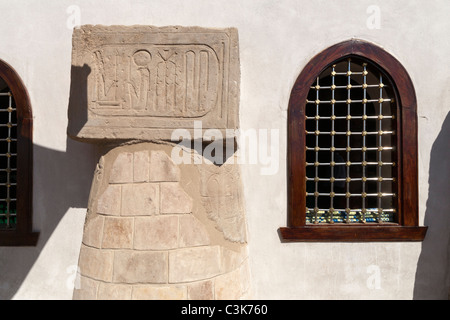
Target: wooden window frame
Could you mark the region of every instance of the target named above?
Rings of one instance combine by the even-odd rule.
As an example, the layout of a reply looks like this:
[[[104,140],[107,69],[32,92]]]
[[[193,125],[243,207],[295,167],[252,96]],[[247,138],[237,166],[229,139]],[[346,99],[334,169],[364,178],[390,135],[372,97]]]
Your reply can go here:
[[[311,59],[297,78],[290,95],[288,113],[288,226],[279,229],[280,238],[285,241],[422,241],[426,235],[427,227],[419,226],[418,215],[418,169],[417,136],[417,107],[415,91],[411,80],[405,69],[396,58],[376,45],[361,40],[353,39],[329,47]],[[306,224],[306,175],[305,164],[306,158],[305,109],[307,96],[311,85],[314,81],[325,69],[338,60],[353,57],[358,57],[369,61],[390,77],[395,87],[395,97],[398,112],[397,123],[398,187],[398,223],[334,224],[321,223],[317,224]]]
[[[8,64],[0,59],[0,76],[7,84],[12,94],[16,104],[17,122],[17,189],[16,193],[17,203],[17,219],[16,228],[9,230],[0,230],[0,246],[36,246],[39,233],[32,230],[33,170],[33,118],[31,105],[28,93],[21,79],[16,71]]]

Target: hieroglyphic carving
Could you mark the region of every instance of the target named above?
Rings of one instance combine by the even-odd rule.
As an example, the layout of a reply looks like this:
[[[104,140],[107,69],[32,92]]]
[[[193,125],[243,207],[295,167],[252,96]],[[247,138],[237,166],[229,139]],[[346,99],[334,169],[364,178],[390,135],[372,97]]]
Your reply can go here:
[[[114,115],[142,115],[176,117],[195,117],[202,116],[217,106],[222,76],[217,54],[209,47],[200,45],[192,46],[164,47],[143,45],[137,50],[133,47],[113,47],[107,46],[94,52],[95,60],[95,73],[96,81],[94,94],[92,98],[92,111],[97,114],[110,114],[112,109],[123,110],[113,112]],[[118,72],[118,61],[128,66],[126,71]],[[121,100],[116,94],[121,91],[127,93]]]
[[[117,54],[107,60],[113,60],[112,64],[108,61],[106,63],[101,50],[94,51],[96,61],[96,65],[97,69],[95,75],[96,73],[96,97],[98,102],[102,103],[106,101],[115,101],[117,98]],[[113,64],[113,68],[105,68],[105,64],[109,65]]]
[[[127,27],[84,26],[74,31],[73,66],[87,66],[91,71],[86,80],[87,92],[86,105],[80,105],[79,99],[71,107],[85,108],[87,112],[87,119],[79,125],[82,130],[74,135],[78,138],[97,138],[100,134],[107,139],[111,136],[125,138],[130,136],[135,128],[145,128],[138,134],[152,137],[153,128],[161,129],[192,128],[194,119],[203,121],[203,128],[236,129],[238,124],[239,80],[239,62],[237,40],[237,33],[235,29],[208,29],[196,27],[164,27],[160,28],[140,26]],[[72,112],[72,114],[84,114],[81,112]],[[69,118],[69,122],[77,121]],[[101,129],[97,134],[96,128]]]
[[[147,105],[148,101],[148,95],[151,94],[150,89],[150,63],[152,59],[152,55],[148,51],[144,50],[138,50],[133,54],[132,59],[137,68],[134,73],[135,73],[138,79],[129,79],[128,88],[131,98],[131,108],[138,110],[145,109]],[[152,100],[150,97],[150,101]]]

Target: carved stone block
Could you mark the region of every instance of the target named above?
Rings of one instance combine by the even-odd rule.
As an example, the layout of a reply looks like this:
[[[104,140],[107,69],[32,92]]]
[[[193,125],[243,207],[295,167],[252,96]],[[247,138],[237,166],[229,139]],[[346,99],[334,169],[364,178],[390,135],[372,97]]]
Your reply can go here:
[[[202,202],[208,214],[208,217],[217,223],[217,228],[224,233],[224,237],[228,240],[242,243],[246,242],[246,228],[245,215],[242,197],[240,174],[238,166],[233,164],[225,164],[219,167],[212,165],[202,165],[198,166],[201,177],[200,184],[200,193]]]
[[[130,139],[137,140],[171,139],[172,131],[177,128],[194,129],[194,120],[201,121],[203,129],[234,129],[238,127],[239,82],[240,78],[237,30],[232,28],[222,29],[210,29],[197,27],[107,26],[97,26],[87,25],[74,30],[73,39],[71,96],[69,104],[69,120],[68,135],[83,140],[101,139],[113,140]]]
[[[167,253],[159,251],[137,251],[125,250],[123,251],[118,251],[114,252],[114,271],[113,282],[120,283],[165,283],[167,280]]]

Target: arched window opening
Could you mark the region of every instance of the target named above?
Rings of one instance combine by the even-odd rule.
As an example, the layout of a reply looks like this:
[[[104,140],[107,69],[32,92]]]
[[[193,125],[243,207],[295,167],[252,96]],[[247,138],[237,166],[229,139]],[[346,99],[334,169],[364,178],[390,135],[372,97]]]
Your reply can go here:
[[[305,67],[297,79],[291,92],[288,115],[288,227],[279,229],[282,239],[286,241],[420,241],[424,238],[427,228],[418,226],[417,120],[415,92],[411,80],[403,67],[393,56],[373,44],[357,40],[351,40],[334,45],[315,56]]]
[[[12,92],[4,80],[0,77],[0,230],[5,229],[14,229],[17,224],[17,194],[16,190],[17,184],[17,118],[16,107]]]
[[[32,172],[33,154],[33,141],[32,137],[33,121],[31,106],[27,91],[20,77],[10,65],[0,59],[0,246],[32,246],[36,245],[39,233],[32,231],[32,194],[33,176]]]

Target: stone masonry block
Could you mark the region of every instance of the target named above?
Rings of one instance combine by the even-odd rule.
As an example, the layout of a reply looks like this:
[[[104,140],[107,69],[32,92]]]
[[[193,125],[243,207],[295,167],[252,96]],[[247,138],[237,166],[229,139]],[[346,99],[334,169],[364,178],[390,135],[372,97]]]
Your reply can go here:
[[[240,270],[236,269],[235,271],[219,276],[215,279],[215,300],[239,300],[241,296],[242,292],[241,291]]]
[[[188,213],[192,212],[192,208],[193,204],[192,198],[187,194],[177,182],[167,182],[165,183],[161,183],[160,187],[161,189],[160,193],[161,199],[161,208],[160,212],[163,214],[170,213]]]
[[[187,295],[187,290],[185,286],[163,286],[141,285],[137,285],[133,287],[132,300],[182,300],[186,299]]]
[[[73,300],[95,300],[97,299],[97,295],[98,287],[100,282],[83,276],[80,276],[78,284],[78,286],[75,286],[73,296]]]
[[[196,246],[209,245],[210,242],[209,235],[203,224],[194,216],[190,214],[191,215],[184,215],[180,216],[179,225],[179,247],[192,247]]]
[[[188,248],[171,251],[169,253],[169,283],[178,283],[201,280],[210,278],[220,274],[220,250],[218,246],[206,246],[204,247]]]
[[[121,250],[115,252],[114,261],[114,270],[113,281],[117,283],[166,283],[167,281],[168,267],[167,252],[153,252],[143,251]]]
[[[101,215],[93,214],[87,216],[87,218],[84,229],[82,243],[88,246],[94,247],[101,248],[104,222],[105,217]]]
[[[111,215],[120,215],[121,203],[121,185],[108,185],[108,186],[101,196],[99,198],[97,202],[97,213]]]
[[[134,248],[140,250],[164,250],[176,248],[178,247],[178,216],[155,216],[153,217],[140,217],[135,219],[135,225]]]
[[[82,245],[80,251],[79,263],[80,269],[81,274],[85,276],[99,280],[106,281],[111,281],[113,272],[113,260],[114,254],[112,251],[93,248]]]
[[[113,164],[110,174],[110,178],[109,183],[129,183],[133,182],[133,153],[128,152],[124,152],[119,154]]]
[[[98,290],[97,300],[130,300],[131,298],[132,286],[130,285],[122,284],[100,283]]]
[[[246,249],[240,249],[239,251],[231,250],[227,248],[223,247],[221,247],[222,265],[222,271],[225,273],[232,272],[230,271],[234,270],[240,266],[248,256],[248,253]]]
[[[180,180],[180,170],[177,165],[175,165],[171,158],[162,150],[152,151],[151,156],[150,164],[151,162],[150,171],[150,181],[173,181],[175,182]]]
[[[123,216],[146,215],[153,215],[159,213],[159,185],[151,183],[138,183],[136,184],[122,185],[122,206],[121,213]]]
[[[149,179],[149,171],[150,165],[149,152],[147,151],[139,151],[141,152],[136,152],[134,153],[133,164],[133,178],[134,182],[147,182]]]
[[[133,239],[133,218],[115,217],[105,217],[103,232],[102,248],[131,248]]]
[[[214,280],[205,280],[207,281],[196,282],[188,285],[188,299],[191,300],[213,300],[214,298]]]
[[[240,274],[241,291],[244,295],[244,293],[250,294],[251,286],[251,277],[249,259],[246,259],[244,263],[239,267]]]

